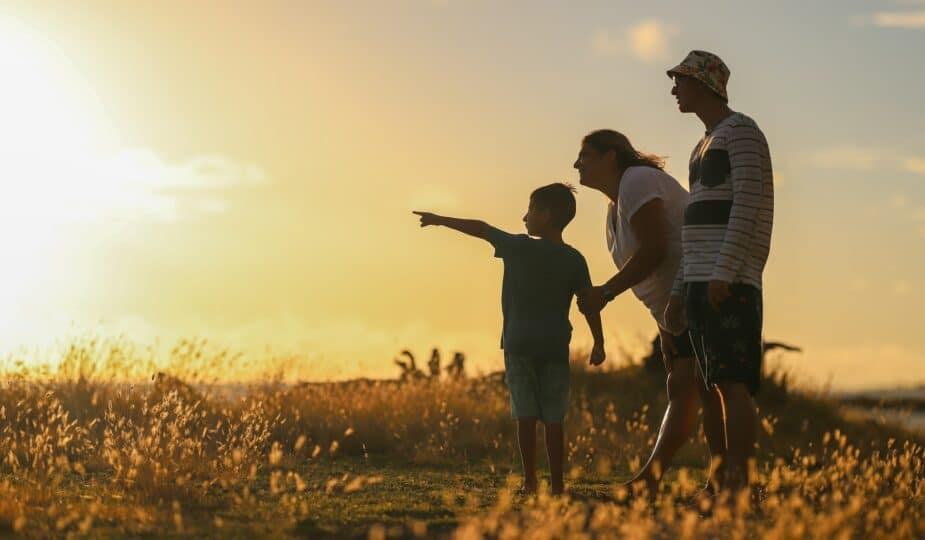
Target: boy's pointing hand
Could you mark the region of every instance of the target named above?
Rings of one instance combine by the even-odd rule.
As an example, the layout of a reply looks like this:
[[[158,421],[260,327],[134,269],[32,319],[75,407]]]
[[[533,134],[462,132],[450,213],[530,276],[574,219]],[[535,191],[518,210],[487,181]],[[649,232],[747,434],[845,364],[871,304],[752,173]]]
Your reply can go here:
[[[420,226],[423,227],[431,225],[439,225],[439,216],[433,213],[418,211],[413,211],[413,214],[420,216]]]

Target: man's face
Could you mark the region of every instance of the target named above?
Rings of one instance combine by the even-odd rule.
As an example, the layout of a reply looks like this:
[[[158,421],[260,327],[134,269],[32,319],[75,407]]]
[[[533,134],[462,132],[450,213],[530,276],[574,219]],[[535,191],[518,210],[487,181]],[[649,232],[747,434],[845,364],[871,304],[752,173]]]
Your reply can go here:
[[[675,96],[680,112],[686,113],[695,111],[702,91],[702,83],[691,77],[679,74],[674,74],[673,78],[674,82],[671,92],[671,94]]]
[[[615,161],[614,152],[609,152],[602,154],[594,148],[586,143],[584,143],[573,166],[579,172],[579,183],[587,187],[596,188],[600,188],[605,182],[608,174],[612,173],[615,166],[614,159]]]
[[[523,217],[523,221],[528,234],[532,236],[537,236],[543,231],[547,229],[551,220],[551,214],[549,210],[538,209],[531,197],[527,212]]]

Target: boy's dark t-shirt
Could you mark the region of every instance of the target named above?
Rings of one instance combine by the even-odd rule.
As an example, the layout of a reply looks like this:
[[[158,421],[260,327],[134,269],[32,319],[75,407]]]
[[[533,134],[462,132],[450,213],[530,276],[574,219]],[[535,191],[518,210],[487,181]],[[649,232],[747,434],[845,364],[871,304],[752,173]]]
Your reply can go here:
[[[576,250],[567,244],[532,238],[524,234],[513,235],[492,227],[487,240],[495,247],[495,256],[504,260],[502,291],[503,330],[501,346],[506,352],[554,359],[563,358],[568,359],[568,349],[572,327],[568,318],[572,299],[577,291],[592,286],[585,258]]]

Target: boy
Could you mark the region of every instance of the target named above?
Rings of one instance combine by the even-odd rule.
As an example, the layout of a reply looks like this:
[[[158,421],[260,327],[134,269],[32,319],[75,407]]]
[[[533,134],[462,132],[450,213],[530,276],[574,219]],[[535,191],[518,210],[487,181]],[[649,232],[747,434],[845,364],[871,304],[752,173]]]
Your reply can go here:
[[[531,194],[528,210],[523,219],[528,234],[512,235],[480,221],[446,217],[419,211],[421,226],[440,225],[486,240],[495,247],[495,256],[505,261],[502,294],[503,329],[501,346],[504,350],[506,379],[511,394],[512,416],[516,419],[518,442],[525,475],[523,490],[527,495],[536,491],[536,419],[544,422],[546,449],[549,462],[552,494],[563,493],[563,423],[568,401],[570,323],[568,317],[572,299],[577,292],[591,286],[587,265],[581,253],[562,241],[562,231],[575,215],[576,205],[572,187],[560,182],[539,188]],[[597,312],[585,314],[594,339],[590,363],[599,366],[605,359],[600,316]]]

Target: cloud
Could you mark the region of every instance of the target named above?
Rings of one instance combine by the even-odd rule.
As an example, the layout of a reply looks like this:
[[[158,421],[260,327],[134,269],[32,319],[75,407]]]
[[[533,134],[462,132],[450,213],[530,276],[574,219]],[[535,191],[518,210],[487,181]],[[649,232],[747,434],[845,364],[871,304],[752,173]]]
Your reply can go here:
[[[868,171],[873,169],[881,158],[878,151],[872,148],[859,147],[855,146],[836,146],[818,150],[811,158],[812,163],[820,168],[859,171]]]
[[[878,27],[889,28],[916,29],[925,29],[925,10],[915,10],[913,11],[901,11],[879,12],[870,15],[869,20],[870,24]]]
[[[908,197],[901,194],[893,194],[888,198],[881,202],[876,204],[870,204],[864,208],[865,216],[870,219],[880,219],[885,217],[893,223],[901,223],[903,227],[911,226],[920,236],[925,237],[925,206],[913,207]]]
[[[915,209],[909,216],[909,217],[915,225],[920,235],[925,239],[925,206]]]
[[[925,158],[906,158],[903,162],[903,169],[907,171],[922,175],[925,175]]]
[[[0,184],[0,221],[36,223],[61,223],[105,221],[114,219],[136,221],[140,220],[173,221],[192,215],[221,213],[228,209],[222,193],[236,187],[259,186],[268,182],[266,173],[256,164],[239,162],[223,155],[200,155],[178,162],[169,161],[150,149],[126,149],[108,154],[75,154],[54,159],[23,159],[15,163],[5,162],[5,176],[13,180]]]
[[[638,23],[629,29],[629,41],[632,53],[638,58],[647,62],[666,60],[669,56],[669,39],[678,33],[676,27],[672,25],[668,25],[656,20],[649,20]]]
[[[222,194],[231,188],[256,187],[269,183],[265,171],[256,164],[236,161],[226,156],[214,154],[194,156],[181,162],[169,162],[150,150],[142,149],[123,152],[99,163],[99,176],[105,184],[116,186],[115,192],[117,196],[110,208],[110,214],[123,218],[131,216],[126,210],[133,209],[142,212],[141,217],[153,218],[166,221],[173,221],[194,215],[225,213],[229,207]]]
[[[892,290],[892,295],[901,297],[908,296],[913,290],[911,285],[908,281],[904,280],[898,280],[893,283]]]
[[[811,164],[819,168],[852,171],[870,171],[879,167],[901,172],[911,173],[925,176],[925,158],[917,156],[906,156],[898,154],[892,150],[880,148],[854,145],[833,146],[822,148],[811,154],[809,159]]]
[[[925,0],[894,0],[890,3],[905,6],[904,8],[898,8],[855,16],[852,21],[858,26],[874,26],[884,28],[915,29],[925,29],[925,9],[921,9],[925,4]]]
[[[653,19],[641,21],[625,29],[617,35],[602,29],[593,34],[591,43],[593,51],[605,56],[615,56],[621,54],[627,54],[643,62],[650,63],[667,61],[670,57],[670,42],[678,33],[677,26]]]
[[[149,149],[134,149],[121,152],[100,163],[100,174],[119,177],[115,181],[129,184],[142,186],[160,191],[176,189],[209,190],[219,189],[237,185],[259,185],[266,182],[266,176],[263,170],[254,164],[240,163],[221,155],[199,155],[179,163],[171,163],[165,160]]]

